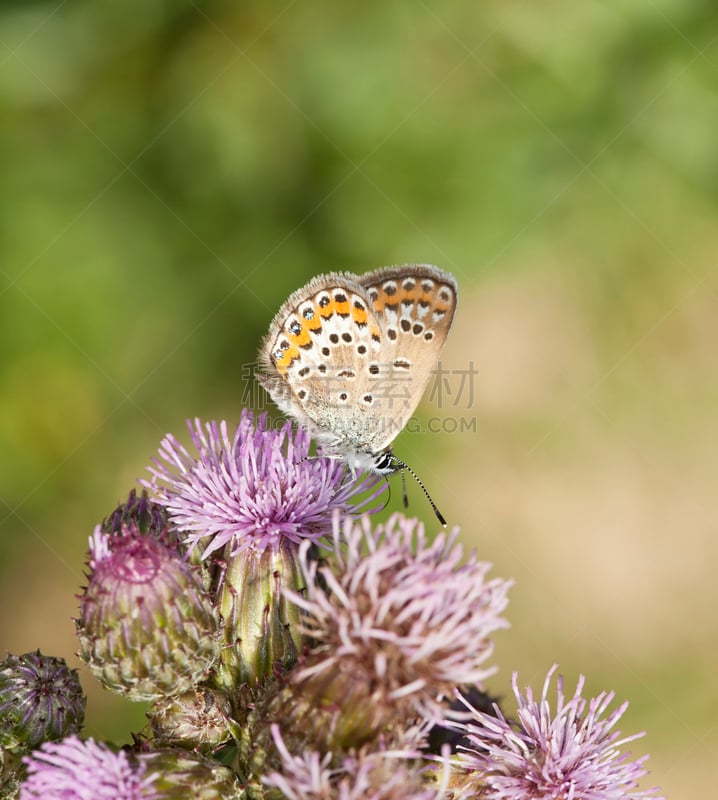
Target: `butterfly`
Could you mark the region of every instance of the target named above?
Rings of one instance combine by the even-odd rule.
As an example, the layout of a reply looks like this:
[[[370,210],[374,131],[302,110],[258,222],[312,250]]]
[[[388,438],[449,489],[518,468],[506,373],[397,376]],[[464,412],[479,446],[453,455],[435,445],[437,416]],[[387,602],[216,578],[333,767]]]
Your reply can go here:
[[[405,265],[382,268],[360,275],[340,271],[318,276],[293,293],[279,309],[260,348],[258,380],[282,411],[303,426],[322,447],[322,454],[343,459],[353,473],[364,470],[384,475],[407,468],[427,493],[417,476],[391,450],[392,443],[416,409],[442,351],[456,311],[458,288],[454,276],[431,265]],[[429,497],[437,516],[443,519]]]

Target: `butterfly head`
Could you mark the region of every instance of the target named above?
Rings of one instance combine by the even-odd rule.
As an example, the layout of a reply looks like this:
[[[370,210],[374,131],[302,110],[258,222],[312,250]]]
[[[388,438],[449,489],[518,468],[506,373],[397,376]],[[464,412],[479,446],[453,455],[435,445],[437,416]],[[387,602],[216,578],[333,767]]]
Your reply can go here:
[[[382,476],[389,475],[405,467],[404,463],[397,458],[390,450],[386,450],[378,454],[372,456],[373,462],[369,468],[371,472]]]

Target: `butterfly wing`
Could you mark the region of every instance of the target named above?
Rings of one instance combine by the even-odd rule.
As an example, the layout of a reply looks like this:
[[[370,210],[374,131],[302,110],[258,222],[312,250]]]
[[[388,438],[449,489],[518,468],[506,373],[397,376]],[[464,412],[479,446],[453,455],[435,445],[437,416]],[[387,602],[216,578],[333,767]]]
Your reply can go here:
[[[396,433],[404,427],[420,401],[437,363],[452,324],[457,304],[458,288],[453,276],[430,265],[404,265],[395,267],[382,268],[358,277],[359,283],[365,288],[372,308],[380,323],[383,344],[381,354],[384,373],[395,394],[401,394],[405,401],[397,406]],[[380,449],[390,445],[390,441],[377,443]]]
[[[281,410],[309,429],[313,436],[339,454],[376,454],[388,446],[402,429],[418,404],[446,339],[456,305],[456,284],[453,277],[432,267],[404,266],[377,270],[362,276],[339,272],[316,277],[288,299],[277,314],[260,350],[260,381]]]
[[[282,411],[293,417],[319,440],[339,454],[371,452],[371,442],[382,416],[380,405],[372,390],[383,346],[382,331],[364,289],[358,284],[356,276],[345,273],[333,273],[316,277],[287,300],[276,316],[260,350],[259,359],[261,371],[257,378]]]

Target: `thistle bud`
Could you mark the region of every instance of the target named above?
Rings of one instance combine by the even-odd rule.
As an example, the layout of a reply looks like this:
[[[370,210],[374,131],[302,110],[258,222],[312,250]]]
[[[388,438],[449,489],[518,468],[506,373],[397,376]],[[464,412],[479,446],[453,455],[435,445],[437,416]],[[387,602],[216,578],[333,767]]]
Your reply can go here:
[[[232,738],[236,725],[232,719],[232,711],[230,701],[223,693],[209,687],[199,687],[189,692],[160,701],[149,715],[155,742],[163,746],[178,746],[204,753],[210,753]]]
[[[219,595],[218,606],[223,621],[222,634],[224,644],[218,675],[219,684],[226,687],[261,681],[272,674],[275,663],[286,667],[292,664],[301,645],[299,626],[300,609],[287,600],[283,592],[285,588],[297,591],[304,586],[299,565],[297,548],[288,545],[277,550],[268,549],[258,554],[241,553],[230,558]]]
[[[119,505],[103,522],[101,526],[104,533],[116,535],[122,535],[123,528],[127,528],[134,525],[141,535],[148,535],[156,538],[165,535],[169,526],[167,513],[164,508],[150,500],[147,490],[143,490],[141,496],[137,497],[137,492],[133,489],[129,494],[127,502]]]
[[[212,581],[212,571],[210,565],[202,561],[196,548],[192,550],[187,547],[184,534],[171,523],[166,509],[151,499],[145,488],[139,497],[134,489],[129,494],[127,501],[121,504],[103,520],[101,527],[102,531],[112,536],[123,537],[129,529],[135,529],[142,535],[157,539],[174,550],[195,568],[202,580],[204,587],[209,591]]]
[[[10,754],[23,754],[43,742],[61,739],[80,730],[83,724],[86,699],[83,695],[76,670],[70,669],[62,658],[45,656],[37,651],[18,656],[10,655],[0,664],[0,746]]]
[[[109,536],[98,527],[90,540],[90,551],[88,584],[80,600],[80,615],[76,622],[82,657],[96,677],[109,689],[137,701],[155,701],[166,695],[183,693],[206,677],[218,658],[217,623],[210,600],[196,571],[177,553],[176,549],[157,538],[141,534],[134,523],[122,527],[120,535]]]
[[[187,800],[189,795],[195,800],[239,800],[245,796],[236,775],[231,769],[197,753],[193,753],[180,749],[166,749],[138,754],[132,760],[141,768],[153,776],[153,787],[156,800]]]

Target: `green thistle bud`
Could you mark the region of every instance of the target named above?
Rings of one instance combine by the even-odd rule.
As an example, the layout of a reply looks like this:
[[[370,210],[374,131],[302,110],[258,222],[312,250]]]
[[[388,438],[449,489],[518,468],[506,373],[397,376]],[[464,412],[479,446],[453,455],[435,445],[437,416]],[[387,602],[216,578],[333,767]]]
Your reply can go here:
[[[0,665],[0,746],[9,753],[16,755],[26,752],[45,741],[59,740],[80,730],[83,725],[86,699],[82,693],[77,671],[70,669],[62,658],[44,656],[38,651],[17,656],[9,655]]]
[[[219,685],[228,689],[243,683],[253,684],[271,676],[277,663],[285,667],[293,664],[302,641],[298,626],[300,615],[300,608],[285,599],[283,588],[298,590],[304,585],[299,565],[297,548],[290,544],[276,549],[268,548],[260,553],[242,552],[229,558],[219,595],[218,606],[223,622],[222,634],[224,643],[217,680]]]
[[[143,536],[133,523],[122,528],[121,535],[110,536],[97,527],[90,541],[89,583],[80,599],[80,615],[76,622],[81,649],[80,655],[94,674],[108,689],[123,694],[136,701],[155,701],[165,696],[185,692],[204,679],[218,658],[217,623],[211,603],[196,571],[173,548],[150,536]]]
[[[242,800],[244,793],[234,772],[229,768],[199,754],[179,749],[167,749],[137,754],[134,758],[135,762],[147,769],[145,774],[154,774],[152,788],[158,800],[187,800],[190,793],[193,800]]]
[[[203,753],[210,753],[232,738],[237,726],[233,721],[231,705],[227,697],[217,690],[207,687],[199,687],[192,691],[160,701],[149,714],[155,742],[163,746],[177,746],[196,750]]]

